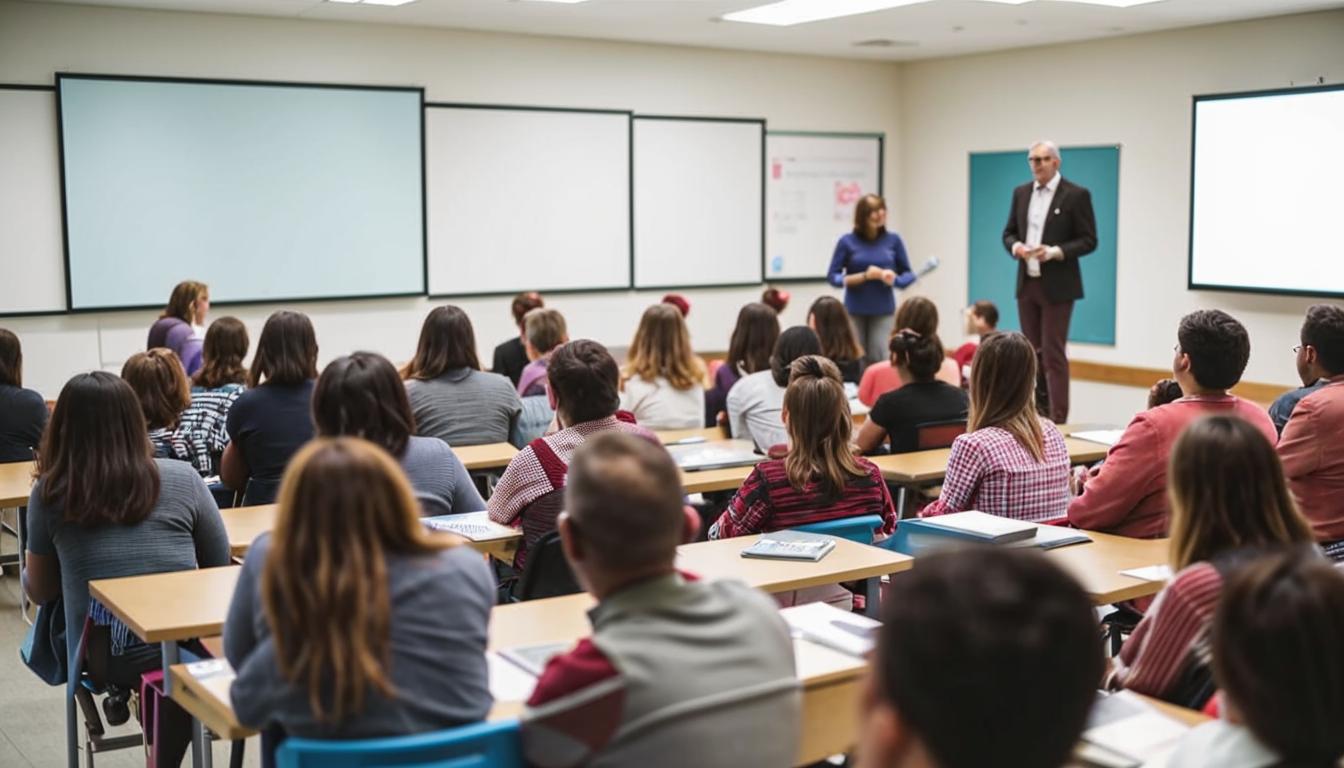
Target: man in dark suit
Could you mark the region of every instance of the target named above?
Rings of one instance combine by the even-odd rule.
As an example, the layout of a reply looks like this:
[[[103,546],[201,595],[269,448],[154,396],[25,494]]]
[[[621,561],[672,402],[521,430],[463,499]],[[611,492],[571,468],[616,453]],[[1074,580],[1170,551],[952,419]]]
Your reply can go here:
[[[1037,350],[1049,398],[1050,418],[1058,423],[1066,421],[1069,409],[1069,371],[1065,345],[1074,302],[1084,296],[1078,259],[1095,250],[1097,243],[1095,219],[1089,191],[1064,179],[1059,173],[1061,161],[1058,148],[1053,142],[1041,141],[1031,147],[1028,158],[1034,181],[1014,188],[1010,214],[1003,233],[1003,245],[1018,263],[1016,295],[1022,330]]]

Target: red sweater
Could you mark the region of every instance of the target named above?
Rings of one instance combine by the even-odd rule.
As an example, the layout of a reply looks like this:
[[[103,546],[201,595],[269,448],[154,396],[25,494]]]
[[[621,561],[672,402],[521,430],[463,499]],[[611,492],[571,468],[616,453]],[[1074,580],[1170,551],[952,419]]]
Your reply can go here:
[[[1181,431],[1191,422],[1203,416],[1218,414],[1239,416],[1258,428],[1272,444],[1277,440],[1276,431],[1266,411],[1259,406],[1231,395],[1215,396],[1189,396],[1140,413],[1131,421],[1119,440],[1108,452],[1105,462],[1090,471],[1082,494],[1072,501],[1068,509],[1068,519],[1075,527],[1139,538],[1161,537],[1167,535],[1168,511],[1166,492],[1167,465],[1170,451]]]
[[[1339,435],[1344,432],[1344,376],[1332,378],[1330,383],[1299,401],[1284,429],[1277,449],[1292,491],[1303,514],[1311,524],[1317,539],[1327,541],[1344,540],[1344,451],[1339,450]]]
[[[811,482],[801,492],[790,486],[783,459],[762,461],[754,468],[709,533],[710,539],[721,539],[779,530],[822,521],[869,515],[880,515],[884,521],[880,533],[892,534],[896,521],[894,504],[879,468],[860,456],[858,465],[868,473],[866,477],[852,479],[838,499],[830,500],[821,499]]]

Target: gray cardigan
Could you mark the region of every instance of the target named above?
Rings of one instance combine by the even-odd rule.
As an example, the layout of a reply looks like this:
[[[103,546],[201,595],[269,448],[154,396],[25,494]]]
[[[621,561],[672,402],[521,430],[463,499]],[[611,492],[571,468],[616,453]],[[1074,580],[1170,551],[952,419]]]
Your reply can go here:
[[[231,689],[232,705],[240,723],[259,728],[277,724],[290,736],[322,738],[361,738],[410,734],[483,720],[491,705],[485,654],[488,621],[496,589],[485,559],[465,545],[427,556],[389,556],[387,562],[391,633],[389,678],[396,692],[390,699],[375,691],[368,691],[362,711],[337,724],[318,722],[309,706],[306,687],[282,680],[261,593],[262,568],[270,548],[270,534],[262,534],[249,548],[224,627],[224,653],[238,675]]]

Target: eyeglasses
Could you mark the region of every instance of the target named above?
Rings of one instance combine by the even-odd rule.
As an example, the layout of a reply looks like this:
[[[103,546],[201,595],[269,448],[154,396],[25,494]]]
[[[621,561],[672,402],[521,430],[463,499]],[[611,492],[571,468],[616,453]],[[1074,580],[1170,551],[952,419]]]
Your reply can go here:
[[[1301,344],[1293,347],[1292,351],[1296,354],[1300,353],[1303,349],[1311,348],[1313,345],[1305,344]]]
[[[1047,162],[1053,159],[1052,157],[1048,156],[1041,157],[1029,156],[1028,160],[1030,164],[1042,164]]]

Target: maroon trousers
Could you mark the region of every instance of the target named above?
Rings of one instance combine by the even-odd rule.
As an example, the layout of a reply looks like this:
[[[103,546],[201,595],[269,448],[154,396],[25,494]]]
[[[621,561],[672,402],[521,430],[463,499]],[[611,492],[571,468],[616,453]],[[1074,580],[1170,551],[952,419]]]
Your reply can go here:
[[[1069,410],[1069,366],[1066,354],[1066,342],[1074,302],[1051,303],[1047,298],[1040,278],[1028,278],[1023,283],[1017,304],[1022,331],[1037,351],[1040,368],[1038,376],[1043,375],[1048,393],[1050,417],[1055,423],[1065,423]]]

